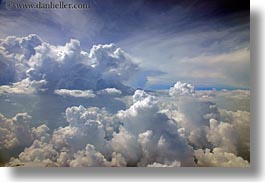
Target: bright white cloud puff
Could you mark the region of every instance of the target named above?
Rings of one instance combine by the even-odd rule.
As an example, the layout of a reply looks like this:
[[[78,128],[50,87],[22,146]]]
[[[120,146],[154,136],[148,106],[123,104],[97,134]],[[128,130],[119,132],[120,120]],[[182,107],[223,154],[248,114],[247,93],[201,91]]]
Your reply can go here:
[[[171,87],[169,91],[169,95],[173,96],[184,95],[191,95],[195,93],[195,87],[193,85],[185,83],[178,82],[173,86],[175,87]]]
[[[95,97],[95,93],[94,95],[93,91],[89,90],[72,90],[62,89],[58,89],[53,92],[56,94],[62,96],[68,96],[72,97],[85,98],[91,98]]]

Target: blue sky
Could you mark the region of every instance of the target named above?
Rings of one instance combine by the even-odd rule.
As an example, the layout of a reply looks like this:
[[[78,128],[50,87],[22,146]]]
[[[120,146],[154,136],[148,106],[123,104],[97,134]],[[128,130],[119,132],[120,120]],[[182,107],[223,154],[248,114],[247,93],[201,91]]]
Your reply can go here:
[[[151,1],[137,0],[133,1],[125,0],[111,0],[105,1],[93,0],[83,1],[90,3],[90,9],[78,10],[31,10],[27,9],[21,10],[6,10],[3,2],[0,11],[0,38],[4,38],[11,35],[20,36],[25,36],[32,33],[39,35],[43,40],[55,45],[60,44],[65,44],[71,37],[79,40],[83,48],[87,50],[96,44],[106,44],[113,43],[120,47],[131,56],[134,61],[140,65],[141,71],[126,84],[147,89],[161,89],[168,88],[178,81],[188,82],[200,88],[233,88],[250,89],[250,59],[249,20],[249,3],[244,3],[244,1],[192,0],[177,1],[171,0],[163,1],[155,0]]]

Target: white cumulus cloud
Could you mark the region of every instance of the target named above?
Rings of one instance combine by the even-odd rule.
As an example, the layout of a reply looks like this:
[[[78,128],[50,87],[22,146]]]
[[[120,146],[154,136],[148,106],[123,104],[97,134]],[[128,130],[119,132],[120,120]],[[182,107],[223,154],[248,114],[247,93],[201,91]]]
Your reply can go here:
[[[91,98],[95,97],[95,95],[92,90],[75,90],[61,89],[57,89],[53,92],[56,94],[62,96],[78,97],[85,98]]]
[[[35,80],[31,81],[29,78],[25,78],[27,79],[24,79],[19,82],[14,83],[10,85],[4,85],[0,86],[0,94],[34,94],[36,93],[45,91],[44,87],[47,83],[47,81],[45,80],[41,80],[37,81]]]
[[[212,152],[208,149],[207,149],[204,151],[201,149],[195,151],[195,155],[198,161],[198,166],[207,167],[250,167],[249,162],[245,160],[241,157],[236,156],[234,153],[229,153],[222,150],[224,149],[218,148],[214,148]]]
[[[99,95],[108,96],[118,96],[122,94],[123,93],[119,90],[115,88],[108,88],[100,90],[96,93]]]
[[[171,87],[169,90],[169,95],[173,96],[184,95],[191,95],[195,93],[195,87],[193,85],[186,83],[177,82],[174,86],[175,87]]]

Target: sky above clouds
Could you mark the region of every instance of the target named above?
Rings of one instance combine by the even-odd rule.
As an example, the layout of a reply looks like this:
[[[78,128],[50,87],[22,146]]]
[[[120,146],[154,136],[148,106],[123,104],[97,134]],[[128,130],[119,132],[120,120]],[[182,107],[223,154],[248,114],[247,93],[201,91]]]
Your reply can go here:
[[[55,45],[63,45],[72,38],[79,40],[82,48],[88,51],[93,45],[114,43],[130,55],[132,60],[141,68],[137,74],[125,83],[136,88],[155,89],[167,89],[178,80],[194,84],[198,88],[224,88],[233,89],[237,88],[246,89],[250,88],[249,78],[250,64],[249,21],[249,4],[239,1],[210,1],[206,0],[188,1],[169,0],[165,1],[138,0],[134,1],[123,0],[97,1],[89,0],[77,2],[86,2],[90,4],[90,8],[81,10],[28,9],[14,10],[6,10],[4,0],[0,7],[0,39],[11,35],[18,36],[26,36],[33,33],[38,35],[43,40]]]

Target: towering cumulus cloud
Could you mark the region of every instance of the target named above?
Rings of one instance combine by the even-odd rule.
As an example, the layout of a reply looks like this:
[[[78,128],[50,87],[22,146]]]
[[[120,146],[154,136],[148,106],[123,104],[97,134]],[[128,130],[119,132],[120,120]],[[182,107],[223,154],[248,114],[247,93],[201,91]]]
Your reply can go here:
[[[29,68],[28,66],[28,62],[31,56],[35,54],[36,52],[34,48],[40,45],[41,45],[42,41],[41,40],[38,36],[34,35],[28,35],[30,36],[20,38],[12,36],[10,36],[5,39],[0,39],[0,84],[8,84],[13,83],[22,79],[26,77],[26,75],[25,71]]]
[[[169,95],[173,96],[176,95],[185,95],[194,94],[195,92],[195,87],[193,85],[185,83],[178,82],[173,86],[175,87],[171,87],[169,91]]]
[[[143,91],[137,90],[133,96],[133,104],[125,111],[120,111],[117,115],[121,120],[124,124],[124,128],[132,134],[139,137],[138,141],[140,144],[144,152],[143,157],[140,162],[141,165],[151,164],[155,162],[171,165],[167,162],[171,162],[176,160],[181,162],[183,166],[188,165],[192,165],[193,161],[192,157],[193,153],[192,149],[188,146],[185,139],[180,136],[178,132],[178,128],[177,124],[172,121],[164,114],[160,110],[158,106],[156,98],[147,94]]]
[[[0,40],[0,63],[1,67],[0,78],[0,84],[10,84],[21,81],[24,79],[37,82],[42,81],[46,81],[45,89],[51,92],[56,89],[97,90],[108,88],[116,88],[126,93],[131,92],[130,88],[121,84],[125,81],[138,69],[137,65],[133,63],[127,54],[122,50],[114,45],[115,44],[93,46],[90,51],[87,52],[81,49],[79,40],[72,39],[63,46],[55,46],[43,41],[36,35],[28,35],[30,36],[19,38],[13,37],[9,37]]]

